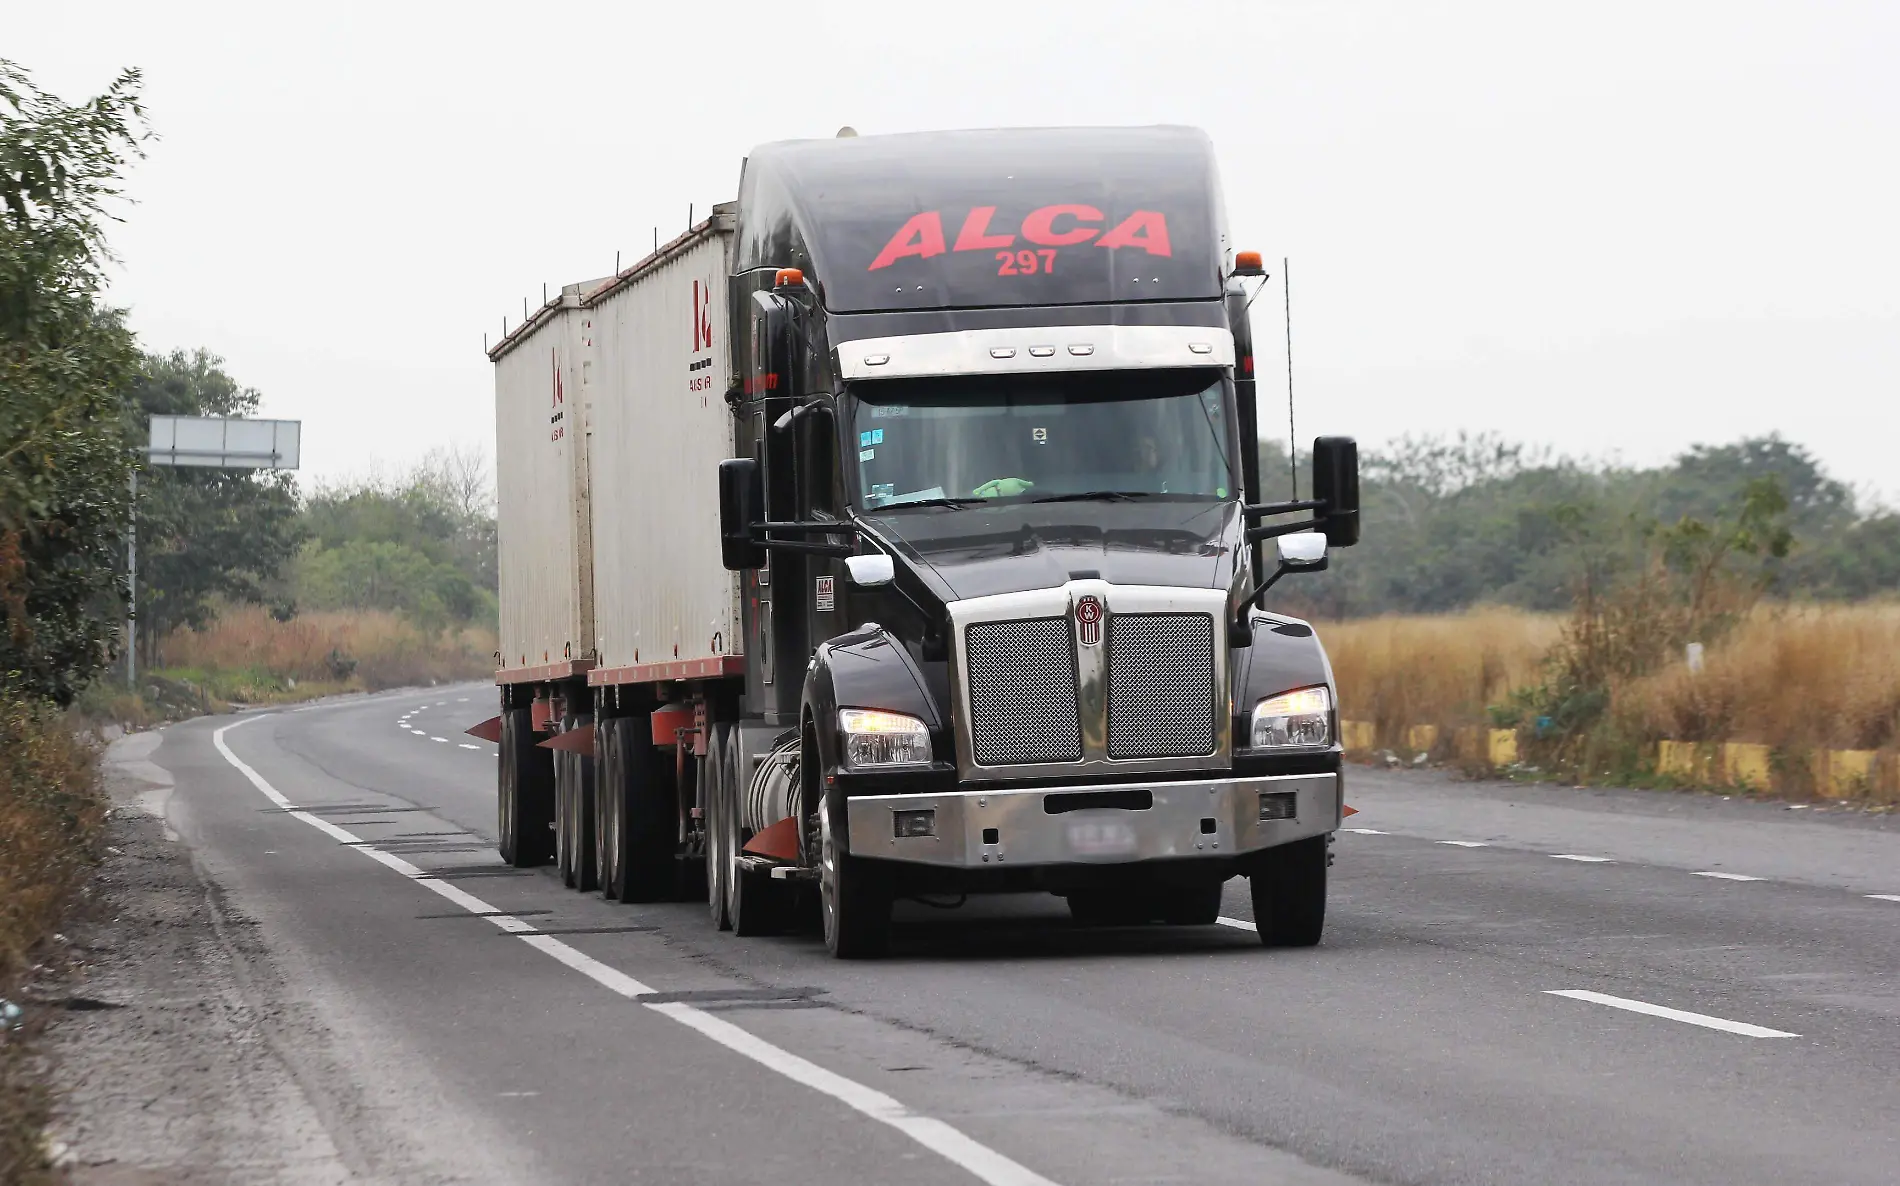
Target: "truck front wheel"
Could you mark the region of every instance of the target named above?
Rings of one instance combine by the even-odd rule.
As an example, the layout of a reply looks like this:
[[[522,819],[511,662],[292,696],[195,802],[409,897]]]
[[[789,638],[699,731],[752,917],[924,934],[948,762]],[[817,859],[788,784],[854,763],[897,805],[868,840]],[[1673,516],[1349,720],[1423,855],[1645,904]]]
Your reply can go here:
[[[1328,837],[1320,835],[1261,852],[1250,876],[1254,918],[1261,941],[1268,946],[1303,947],[1318,945],[1323,931],[1326,910]]]

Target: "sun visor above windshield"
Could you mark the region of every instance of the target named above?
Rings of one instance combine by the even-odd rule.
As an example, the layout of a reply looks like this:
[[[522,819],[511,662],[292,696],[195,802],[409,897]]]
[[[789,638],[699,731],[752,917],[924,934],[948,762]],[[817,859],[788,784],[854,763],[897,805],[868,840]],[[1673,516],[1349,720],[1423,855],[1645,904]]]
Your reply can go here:
[[[827,308],[837,312],[1216,299],[1221,295],[1228,248],[1211,145],[1203,133],[1183,127],[949,132],[778,143],[754,150],[742,185],[739,265],[742,269],[786,266],[779,255],[809,253]]]
[[[1012,327],[853,340],[837,346],[839,375],[848,380],[959,375],[1012,374],[1162,368],[1230,367],[1235,360],[1232,332],[1220,327],[1087,325],[1051,327]]]

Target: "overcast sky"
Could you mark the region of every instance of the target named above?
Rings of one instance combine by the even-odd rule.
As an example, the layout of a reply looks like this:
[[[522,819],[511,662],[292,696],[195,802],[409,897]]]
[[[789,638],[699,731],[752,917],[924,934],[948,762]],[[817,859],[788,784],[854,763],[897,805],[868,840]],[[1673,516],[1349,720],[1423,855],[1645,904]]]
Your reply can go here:
[[[482,341],[549,286],[609,273],[617,250],[629,261],[735,191],[741,158],[753,143],[791,137],[1001,125],[1188,123],[1210,132],[1220,157],[1236,246],[1291,259],[1299,433],[1348,432],[1373,445],[1404,433],[1486,430],[1575,452],[1653,463],[1688,445],[1774,431],[1807,445],[1864,492],[1900,502],[1894,453],[1900,383],[1900,3],[1882,2],[1398,3],[834,3],[287,4],[95,3],[7,3],[0,50],[70,100],[98,92],[120,66],[141,66],[158,141],[132,176],[114,291],[148,349],[207,346],[265,395],[266,414],[303,419],[306,474],[319,478],[401,463],[442,442],[492,446],[492,380]],[[1278,290],[1255,306],[1263,369],[1281,368]],[[1263,382],[1263,422],[1284,417],[1284,388]]]

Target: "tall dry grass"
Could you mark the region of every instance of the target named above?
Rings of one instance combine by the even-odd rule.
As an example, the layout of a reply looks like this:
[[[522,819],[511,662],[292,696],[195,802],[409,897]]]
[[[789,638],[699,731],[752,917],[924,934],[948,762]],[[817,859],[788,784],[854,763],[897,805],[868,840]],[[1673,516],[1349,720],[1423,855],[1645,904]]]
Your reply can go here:
[[[1341,719],[1373,722],[1379,745],[1399,746],[1412,725],[1435,726],[1447,737],[1458,728],[1487,722],[1489,706],[1503,702],[1512,690],[1537,681],[1542,656],[1558,641],[1563,618],[1503,608],[1482,608],[1454,615],[1432,616],[1392,616],[1336,622],[1319,628],[1338,680]]]
[[[1616,691],[1613,710],[1623,727],[1636,729],[1646,738],[1691,741],[1739,741],[1763,743],[1790,754],[1818,749],[1882,749],[1900,742],[1900,603],[1836,606],[1762,606],[1706,655],[1702,672],[1692,672],[1680,657],[1664,669]]]
[[[64,715],[49,707],[0,696],[0,998],[25,1009],[17,1024],[0,1015],[0,1183],[49,1181],[40,1135],[51,1111],[44,1066],[33,1045],[45,1018],[30,989],[36,961],[51,959],[44,948],[75,902],[96,857],[106,808],[97,780],[96,750],[72,731]]]
[[[381,611],[308,613],[280,622],[259,606],[228,608],[203,631],[183,629],[171,633],[160,646],[164,670],[192,673],[210,681],[219,693],[249,691],[253,700],[283,692],[291,679],[306,690],[367,690],[486,677],[493,673],[496,636],[492,630],[469,626],[430,632],[397,615]]]

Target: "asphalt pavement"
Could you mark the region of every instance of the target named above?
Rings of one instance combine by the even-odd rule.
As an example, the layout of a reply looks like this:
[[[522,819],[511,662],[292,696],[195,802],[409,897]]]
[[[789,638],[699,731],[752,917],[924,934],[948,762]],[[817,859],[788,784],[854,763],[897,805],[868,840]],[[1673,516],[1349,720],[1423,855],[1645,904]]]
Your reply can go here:
[[[563,889],[549,871],[506,870],[495,857],[494,748],[461,732],[493,712],[493,688],[461,685],[177,724],[146,755],[174,784],[153,804],[256,933],[306,1037],[283,1048],[353,1176],[378,1181],[989,1183],[1900,1183],[1900,829],[1894,820],[1703,796],[1462,782],[1436,772],[1349,770],[1347,800],[1360,810],[1339,839],[1326,941],[1311,951],[1267,951],[1251,932],[1245,882],[1231,881],[1220,926],[1079,930],[1050,896],[975,899],[956,911],[903,904],[891,958],[869,964],[832,962],[815,936],[739,939],[712,931],[703,905],[625,906]]]

